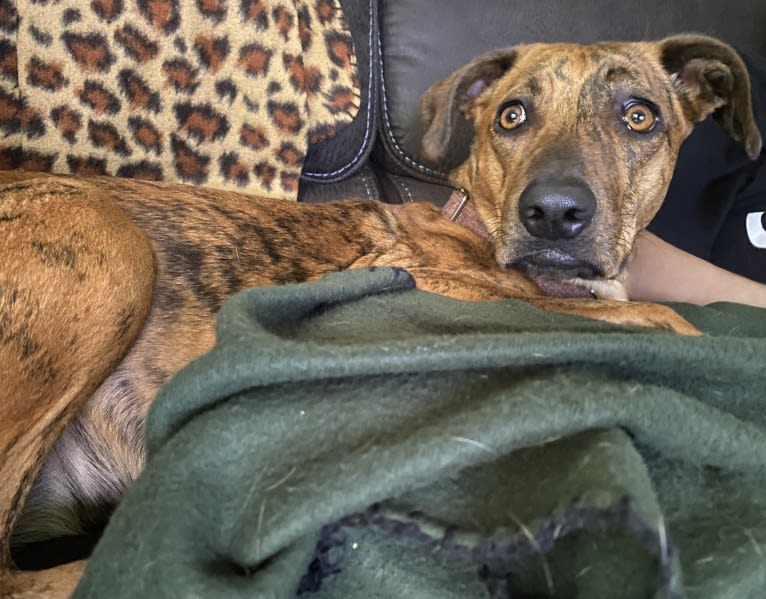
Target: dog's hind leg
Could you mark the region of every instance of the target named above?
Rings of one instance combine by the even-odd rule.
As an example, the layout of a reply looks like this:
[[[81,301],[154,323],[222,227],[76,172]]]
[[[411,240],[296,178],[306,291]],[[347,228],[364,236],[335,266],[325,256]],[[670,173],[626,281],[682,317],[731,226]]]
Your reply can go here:
[[[112,202],[74,180],[0,172],[0,482],[0,597],[61,597],[70,595],[83,567],[79,563],[41,572],[15,571],[10,552],[10,535],[29,491],[47,455],[69,421],[125,355],[139,333],[150,308],[155,269],[154,258],[147,238]]]

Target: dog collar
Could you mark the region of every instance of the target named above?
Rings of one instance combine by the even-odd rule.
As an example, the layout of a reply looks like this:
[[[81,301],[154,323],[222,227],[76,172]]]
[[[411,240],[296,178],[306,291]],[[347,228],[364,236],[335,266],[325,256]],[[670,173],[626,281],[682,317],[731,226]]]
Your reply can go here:
[[[460,188],[453,192],[444,206],[441,211],[442,216],[449,220],[466,227],[472,230],[483,238],[488,239],[489,235],[487,230],[480,218],[474,204],[471,200],[470,196],[464,188]]]

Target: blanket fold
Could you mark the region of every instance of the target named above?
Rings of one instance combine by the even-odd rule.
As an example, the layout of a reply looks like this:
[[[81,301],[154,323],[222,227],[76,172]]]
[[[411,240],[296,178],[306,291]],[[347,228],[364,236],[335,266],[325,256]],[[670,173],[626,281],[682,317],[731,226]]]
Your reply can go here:
[[[147,434],[148,466],[113,516],[74,597],[292,597],[298,594],[320,598],[425,597],[687,598],[761,597],[766,586],[766,480],[766,435],[763,402],[766,316],[761,310],[725,305],[677,308],[708,334],[700,338],[685,338],[544,312],[521,301],[462,302],[418,291],[406,271],[387,268],[341,272],[310,284],[248,290],[230,299],[219,314],[216,348],[178,374],[163,390],[150,411]]]

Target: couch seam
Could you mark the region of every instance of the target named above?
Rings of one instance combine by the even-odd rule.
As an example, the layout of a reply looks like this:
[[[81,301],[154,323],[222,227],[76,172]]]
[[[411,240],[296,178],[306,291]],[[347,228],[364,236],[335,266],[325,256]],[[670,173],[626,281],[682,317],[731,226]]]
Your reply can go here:
[[[392,178],[397,186],[398,187],[405,192],[407,201],[410,203],[414,203],[414,199],[410,189],[405,180],[401,177],[397,175],[392,175]]]
[[[367,172],[363,169],[360,173],[360,177],[364,186],[368,199],[375,199],[370,187]]]

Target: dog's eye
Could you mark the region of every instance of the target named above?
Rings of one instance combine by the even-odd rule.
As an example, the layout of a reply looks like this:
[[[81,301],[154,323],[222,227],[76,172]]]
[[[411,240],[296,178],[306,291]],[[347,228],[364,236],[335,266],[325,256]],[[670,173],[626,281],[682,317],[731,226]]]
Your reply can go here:
[[[624,106],[623,113],[623,120],[626,124],[628,128],[637,133],[647,133],[653,130],[657,123],[658,117],[654,108],[646,103],[639,101],[631,101]]]
[[[505,130],[511,130],[515,129],[521,125],[526,121],[527,117],[526,111],[523,104],[519,101],[514,101],[506,104],[501,108],[498,114],[497,121],[500,127]]]

